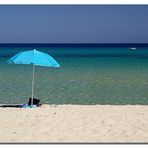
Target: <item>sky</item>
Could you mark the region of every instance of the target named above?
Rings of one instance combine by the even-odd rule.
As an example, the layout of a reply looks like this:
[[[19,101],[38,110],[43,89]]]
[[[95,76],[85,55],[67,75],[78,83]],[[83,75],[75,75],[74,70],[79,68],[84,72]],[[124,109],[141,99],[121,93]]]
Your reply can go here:
[[[148,43],[148,5],[0,5],[0,43]]]

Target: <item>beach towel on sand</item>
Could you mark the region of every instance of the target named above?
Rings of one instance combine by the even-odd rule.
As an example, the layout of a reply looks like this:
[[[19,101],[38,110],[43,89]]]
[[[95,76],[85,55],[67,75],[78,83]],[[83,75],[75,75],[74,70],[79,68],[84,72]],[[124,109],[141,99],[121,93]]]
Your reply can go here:
[[[22,104],[21,103],[20,108],[36,108],[38,106],[34,105]]]

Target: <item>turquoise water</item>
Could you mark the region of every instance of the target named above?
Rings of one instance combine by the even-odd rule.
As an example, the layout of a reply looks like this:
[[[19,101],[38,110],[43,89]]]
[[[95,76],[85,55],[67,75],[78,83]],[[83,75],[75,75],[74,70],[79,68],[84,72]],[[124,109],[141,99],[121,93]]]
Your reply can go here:
[[[105,49],[74,49],[71,48],[67,49],[39,49],[40,51],[44,51],[50,54],[61,64],[60,68],[35,67],[35,98],[39,98],[42,103],[55,104],[148,104],[148,49],[138,49],[135,51],[131,51],[126,48],[115,49],[111,48]],[[0,75],[0,103],[27,103],[27,98],[31,96],[31,89],[32,69],[31,65],[23,65],[7,64],[6,61],[14,54],[20,51],[19,49],[0,49],[0,66],[1,70]]]

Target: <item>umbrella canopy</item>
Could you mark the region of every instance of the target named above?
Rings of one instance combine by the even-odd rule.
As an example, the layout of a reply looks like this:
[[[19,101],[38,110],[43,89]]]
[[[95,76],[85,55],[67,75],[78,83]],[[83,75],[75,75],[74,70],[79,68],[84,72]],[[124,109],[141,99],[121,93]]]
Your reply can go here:
[[[30,64],[34,65],[31,67],[33,67],[32,80],[32,99],[31,103],[33,106],[33,102],[34,88],[34,77],[35,65],[40,66],[55,67],[60,67],[59,63],[49,55],[45,53],[41,52],[38,51],[34,49],[35,50],[28,51],[24,51],[17,54],[11,58],[7,61],[8,63],[19,64]]]
[[[57,61],[53,59],[50,55],[46,54],[47,53],[40,52],[34,49],[35,50],[28,51],[24,51],[17,54],[11,58],[7,61],[8,63],[21,64],[31,64],[41,66],[56,67],[60,67],[60,66],[57,62]]]

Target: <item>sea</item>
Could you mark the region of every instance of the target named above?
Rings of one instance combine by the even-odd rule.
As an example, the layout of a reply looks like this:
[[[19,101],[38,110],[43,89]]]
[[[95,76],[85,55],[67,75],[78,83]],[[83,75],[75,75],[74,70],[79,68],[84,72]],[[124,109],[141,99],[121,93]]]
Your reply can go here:
[[[59,68],[53,68],[47,67],[35,66],[35,77],[34,98],[40,99],[42,104],[55,104],[59,105],[66,104],[71,104],[94,105],[98,104],[102,105],[106,104],[117,105],[125,105],[129,104],[146,105],[148,104],[148,45],[131,45],[127,44],[101,45],[100,44],[94,45],[82,44],[84,45],[73,45],[69,44],[61,45],[56,45],[50,44],[45,45],[15,44],[0,44],[0,104],[23,104],[28,102],[28,98],[31,97],[32,65],[11,64],[7,64],[7,60],[17,53],[23,51],[35,49],[47,53],[57,60],[61,67]],[[132,47],[136,47],[136,50],[128,50]]]

